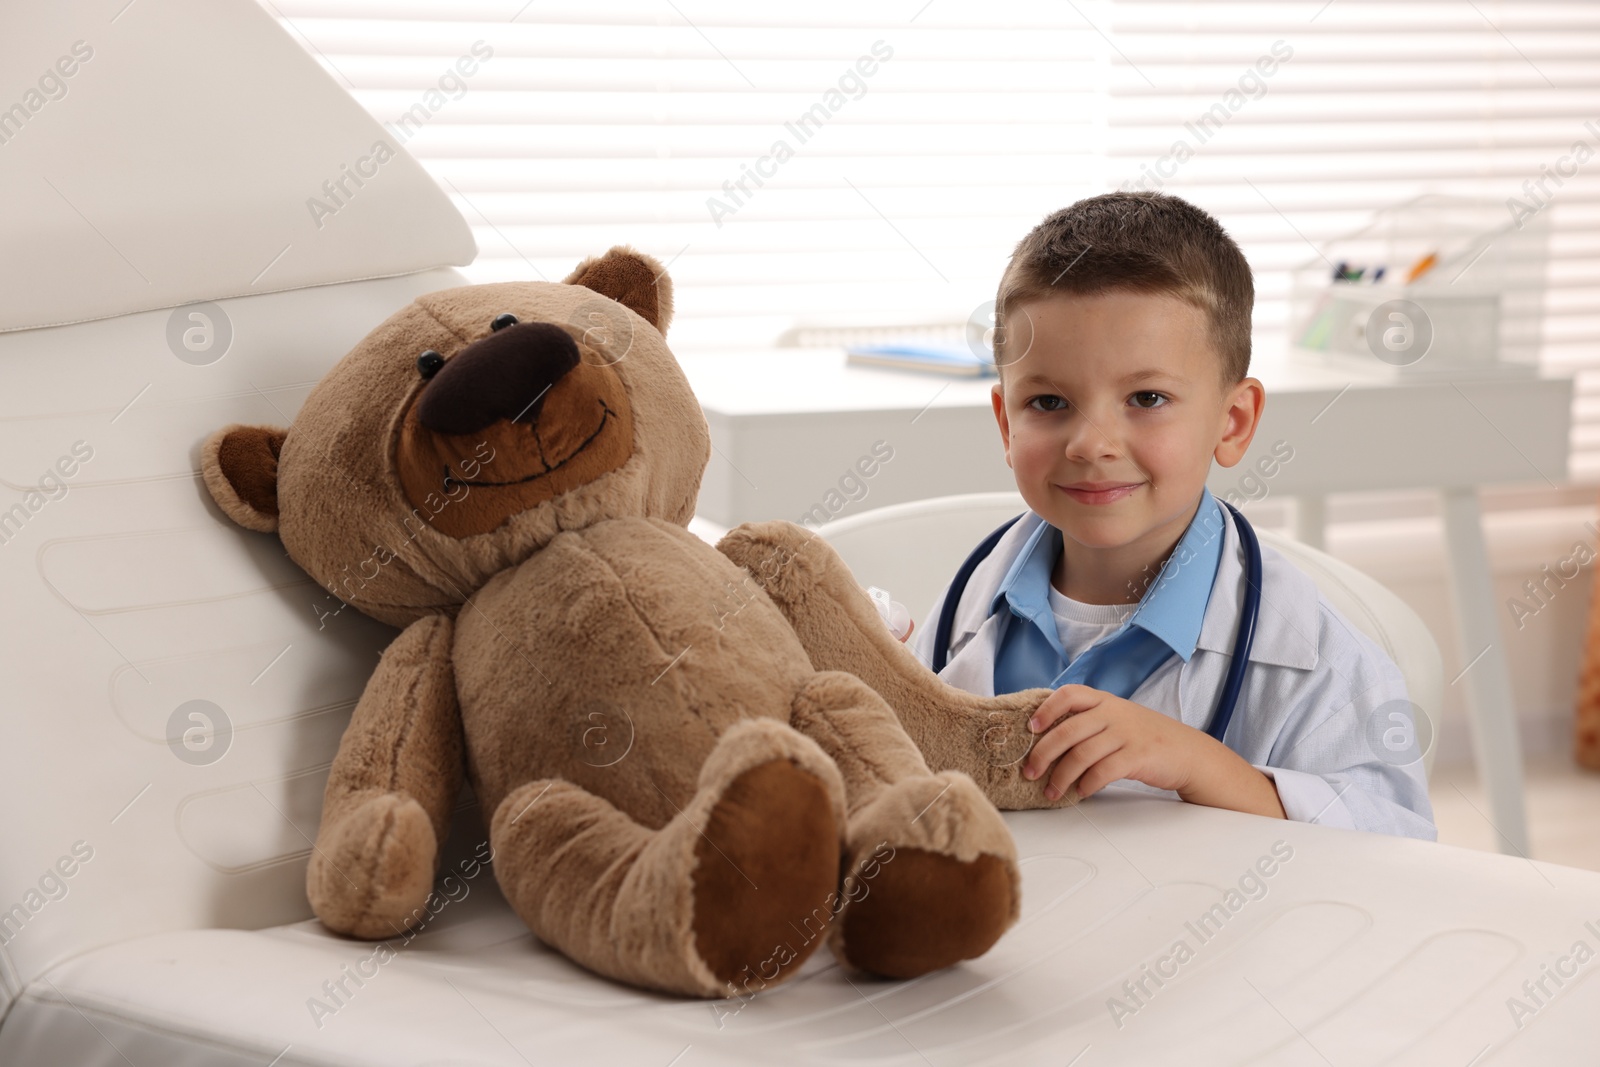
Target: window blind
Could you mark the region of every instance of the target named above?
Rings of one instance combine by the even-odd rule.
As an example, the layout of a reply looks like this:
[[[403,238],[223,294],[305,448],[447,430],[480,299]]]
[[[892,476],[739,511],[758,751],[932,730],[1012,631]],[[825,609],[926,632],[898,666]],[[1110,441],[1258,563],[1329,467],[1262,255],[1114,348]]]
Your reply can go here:
[[[1511,224],[1524,209],[1548,214],[1550,233],[1541,360],[1576,377],[1571,478],[1582,483],[1600,481],[1600,63],[1600,4],[1440,0],[1433,2],[1192,3],[1125,0],[1112,8],[1107,151],[1112,186],[1140,181],[1186,197],[1213,212],[1242,244],[1255,273],[1257,352],[1285,345],[1291,271],[1316,257],[1315,247],[1364,226],[1376,210],[1427,192],[1507,202],[1500,221]],[[1157,163],[1172,176],[1147,180]]]
[[[758,5],[692,0],[599,0],[578,4],[349,0],[263,0],[375,117],[399,130],[399,120],[476,40],[493,51],[459,91],[445,92],[426,122],[407,125],[405,146],[439,181],[474,228],[481,256],[467,272],[474,281],[562,277],[583,257],[626,242],[667,262],[678,289],[674,343],[691,347],[764,347],[785,330],[816,320],[864,321],[876,316],[960,321],[992,294],[1009,249],[1044,213],[1098,189],[1103,164],[1105,47],[1101,36],[1068,4],[1003,0],[985,4],[816,2],[803,5]]]
[[[1365,225],[1375,210],[1427,192],[1533,202],[1551,223],[1541,361],[1577,375],[1572,478],[1600,482],[1600,64],[1600,5],[1469,0],[1197,3],[1180,0],[1098,0],[751,5],[693,0],[606,0],[561,6],[512,0],[261,0],[264,4],[440,182],[474,229],[481,256],[466,272],[476,281],[563,277],[581,257],[627,242],[666,262],[679,288],[674,343],[686,348],[763,347],[809,323],[960,321],[990,298],[1013,244],[1044,215],[1083,196],[1119,187],[1165,188],[1207,208],[1239,239],[1256,273],[1256,352],[1285,345],[1290,271],[1315,255],[1314,247]],[[1593,160],[1574,161],[1579,142],[1593,147]]]

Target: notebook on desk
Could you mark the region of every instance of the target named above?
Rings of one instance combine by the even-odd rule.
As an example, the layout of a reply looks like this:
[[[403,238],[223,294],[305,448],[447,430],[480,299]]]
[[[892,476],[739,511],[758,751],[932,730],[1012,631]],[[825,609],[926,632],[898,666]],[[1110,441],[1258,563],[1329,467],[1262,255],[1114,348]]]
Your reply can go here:
[[[901,342],[850,346],[846,348],[847,362],[856,365],[890,368],[963,377],[994,377],[997,373],[992,357],[976,355],[967,345],[918,342]]]

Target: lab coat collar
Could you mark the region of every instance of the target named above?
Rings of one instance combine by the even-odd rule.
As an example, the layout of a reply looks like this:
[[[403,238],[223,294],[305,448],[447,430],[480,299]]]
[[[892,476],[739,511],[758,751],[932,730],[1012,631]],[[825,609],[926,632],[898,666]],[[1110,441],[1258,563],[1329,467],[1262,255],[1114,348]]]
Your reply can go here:
[[[1196,648],[1222,550],[1223,507],[1204,486],[1194,514],[1162,570],[1149,581],[1144,595],[1126,618],[1118,633],[1135,626],[1154,636],[1187,663]],[[1040,627],[1048,640],[1060,650],[1057,628],[1047,599],[1052,569],[1061,551],[1062,534],[1048,523],[1039,523],[1021,546],[990,602],[990,614],[1004,608]]]
[[[1314,581],[1274,548],[1262,544],[1263,572],[1260,615],[1249,654],[1250,661],[1309,670],[1316,665],[1320,622],[1319,593]],[[991,617],[988,611],[1004,577],[1024,545],[1045,521],[1030,509],[1001,538],[992,552],[975,567],[952,622],[951,646],[956,648],[979,631]],[[1224,506],[1225,538],[1212,593],[1195,648],[1231,655],[1237,633],[1245,583],[1241,544],[1232,513]]]
[[[974,569],[959,602],[952,622],[951,647],[957,646],[980,629],[991,616],[989,611],[1002,580],[1011,567],[1023,547],[1045,523],[1041,517],[1028,509],[1002,536],[993,549]]]
[[[1317,665],[1321,622],[1318,588],[1313,579],[1270,545],[1262,544],[1262,583],[1259,614],[1248,660],[1301,669],[1311,669]],[[1243,553],[1235,519],[1225,506],[1226,536],[1212,597],[1227,609],[1207,612],[1196,648],[1232,655],[1246,583]]]
[[[1048,641],[1059,647],[1055,621],[1047,600],[1047,592],[1055,558],[1060,550],[1060,532],[1046,523],[1039,523],[1032,532],[1019,546],[1014,558],[989,601],[988,614],[1004,609],[1038,627]]]

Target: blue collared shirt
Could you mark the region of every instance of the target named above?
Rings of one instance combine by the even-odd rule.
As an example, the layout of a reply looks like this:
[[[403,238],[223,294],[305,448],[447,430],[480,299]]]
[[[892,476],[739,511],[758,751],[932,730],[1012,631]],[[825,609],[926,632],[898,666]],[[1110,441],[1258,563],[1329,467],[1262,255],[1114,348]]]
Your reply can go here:
[[[989,605],[992,612],[1009,607],[994,659],[994,693],[1003,694],[1029,688],[1084,684],[1127,699],[1173,653],[1187,662],[1194,652],[1221,557],[1224,523],[1221,506],[1205,487],[1198,508],[1160,573],[1150,582],[1133,613],[1118,627],[1068,662],[1049,603],[1050,574],[1062,550],[1062,533],[1049,523],[1042,523],[1022,546]]]

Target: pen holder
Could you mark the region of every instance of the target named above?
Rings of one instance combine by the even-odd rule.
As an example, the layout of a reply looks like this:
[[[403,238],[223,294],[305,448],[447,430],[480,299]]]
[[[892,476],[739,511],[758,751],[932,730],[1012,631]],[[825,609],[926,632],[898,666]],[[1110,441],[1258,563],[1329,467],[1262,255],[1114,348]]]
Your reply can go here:
[[[1364,370],[1401,377],[1529,375],[1536,372],[1542,336],[1548,222],[1544,214],[1512,221],[1502,203],[1427,194],[1379,212],[1367,227],[1328,243],[1316,258],[1296,269],[1291,282],[1288,342],[1292,356],[1345,370]]]
[[[1441,290],[1437,287],[1336,284],[1294,291],[1291,304],[1300,310],[1293,318],[1291,341],[1329,365],[1374,367],[1398,375],[1517,373],[1534,370],[1532,362],[1501,360],[1501,293]]]

